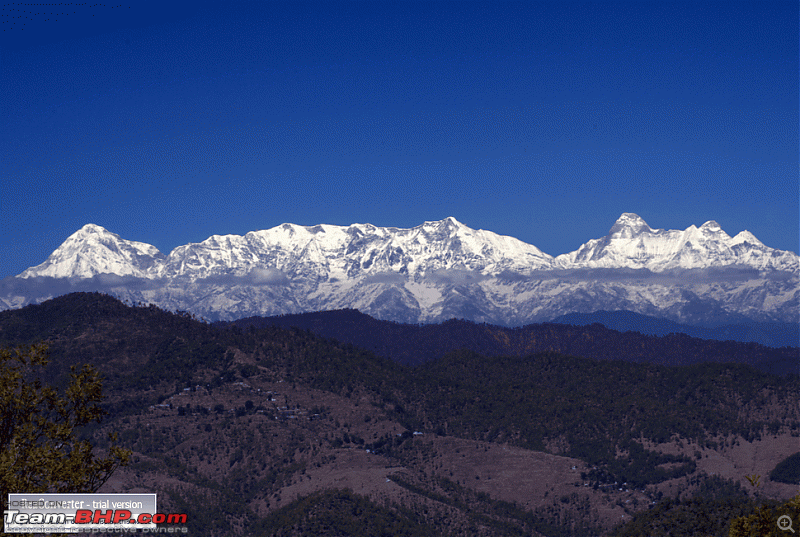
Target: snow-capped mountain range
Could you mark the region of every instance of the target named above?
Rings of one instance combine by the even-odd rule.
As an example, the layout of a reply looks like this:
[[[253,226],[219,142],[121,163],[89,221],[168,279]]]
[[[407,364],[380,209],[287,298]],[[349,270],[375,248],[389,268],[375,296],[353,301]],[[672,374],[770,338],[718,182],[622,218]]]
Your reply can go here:
[[[555,257],[517,239],[467,227],[452,217],[405,229],[360,224],[303,226],[288,224],[243,235],[215,235],[202,242],[179,246],[166,256],[149,244],[127,241],[97,225],[88,224],[69,237],[44,263],[0,282],[0,308],[16,308],[73,290],[99,289],[133,301],[153,303],[165,308],[187,310],[213,320],[350,307],[383,319],[407,322],[432,322],[454,317],[514,326],[544,320],[571,312],[624,309],[685,322],[712,322],[751,319],[795,322],[798,318],[800,258],[795,253],[768,248],[746,230],[731,238],[714,220],[682,230],[651,229],[640,216],[624,212],[605,237],[591,240],[575,251]]]

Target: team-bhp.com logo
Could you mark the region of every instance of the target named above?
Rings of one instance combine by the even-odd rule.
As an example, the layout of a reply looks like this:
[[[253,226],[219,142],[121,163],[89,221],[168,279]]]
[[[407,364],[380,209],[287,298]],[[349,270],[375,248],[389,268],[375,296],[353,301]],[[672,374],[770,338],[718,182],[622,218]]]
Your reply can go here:
[[[12,533],[187,533],[187,515],[183,513],[164,514],[156,511],[156,494],[8,494],[8,509],[3,513],[4,532]]]
[[[74,518],[74,523],[79,524],[115,524],[126,523],[152,524],[150,523],[160,524],[164,523],[171,524],[185,524],[187,520],[187,514],[139,513],[134,519],[130,510],[109,510],[105,511],[97,510],[93,511],[89,510],[78,510]]]

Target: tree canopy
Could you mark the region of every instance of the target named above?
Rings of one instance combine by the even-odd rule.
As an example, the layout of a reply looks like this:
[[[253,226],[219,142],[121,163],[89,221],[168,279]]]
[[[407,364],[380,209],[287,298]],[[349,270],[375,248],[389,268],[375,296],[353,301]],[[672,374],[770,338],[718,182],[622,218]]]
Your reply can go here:
[[[61,396],[55,387],[43,383],[37,375],[48,362],[48,347],[44,344],[35,344],[11,349],[0,349],[0,494],[4,505],[9,493],[68,493],[95,492],[120,465],[127,464],[131,452],[112,444],[105,458],[96,458],[91,442],[79,437],[80,428],[102,419],[103,411],[97,404],[103,399],[101,377],[96,369],[88,365],[80,369],[72,367],[69,384]]]

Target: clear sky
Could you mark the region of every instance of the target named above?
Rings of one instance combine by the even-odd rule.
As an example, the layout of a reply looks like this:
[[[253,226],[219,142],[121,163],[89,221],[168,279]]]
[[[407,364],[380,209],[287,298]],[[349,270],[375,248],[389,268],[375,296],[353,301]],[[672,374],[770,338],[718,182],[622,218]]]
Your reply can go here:
[[[605,235],[621,212],[636,212],[655,228],[681,229],[715,219],[731,236],[746,228],[769,246],[798,252],[800,221],[798,201],[798,3],[773,1],[495,2],[460,1],[278,2],[113,0],[117,3],[3,3],[0,13],[0,279],[43,261],[64,239],[88,222],[101,225],[127,239],[151,243],[166,253],[178,245],[201,241],[213,234],[244,233],[289,222],[304,225],[365,223],[406,228],[452,216],[469,226],[517,237],[553,255],[569,252],[590,239]]]

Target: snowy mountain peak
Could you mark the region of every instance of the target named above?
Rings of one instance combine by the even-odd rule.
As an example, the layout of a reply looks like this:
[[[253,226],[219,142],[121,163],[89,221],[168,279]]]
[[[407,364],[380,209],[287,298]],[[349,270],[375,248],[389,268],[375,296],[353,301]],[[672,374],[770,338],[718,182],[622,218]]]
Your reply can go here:
[[[474,230],[451,217],[442,220],[426,222],[413,228],[378,227],[371,224],[352,224],[348,227],[325,224],[310,226],[285,224],[266,230],[250,232],[243,236],[233,235],[213,236],[204,241],[175,248],[154,275],[167,278],[179,276],[193,280],[219,276],[242,276],[261,269],[277,270],[286,275],[317,282],[351,280],[355,278],[392,273],[414,279],[423,278],[437,271],[457,268],[484,273],[497,273],[505,270],[524,271],[549,267],[552,258],[535,247],[515,239],[480,230]]]
[[[106,229],[101,226],[92,223],[88,223],[79,229],[72,237],[79,235],[100,234],[107,234],[114,235]]]
[[[765,247],[752,233],[746,230],[744,230],[731,239],[731,245],[736,245],[740,244],[747,243],[754,246]]]
[[[617,220],[610,230],[609,235],[613,238],[629,238],[637,236],[643,232],[652,231],[646,222],[636,214],[632,213],[623,213]]]
[[[656,271],[738,265],[763,270],[798,270],[798,255],[769,248],[745,230],[733,239],[712,219],[698,228],[692,225],[685,230],[651,229],[643,219],[634,213],[622,213],[607,236],[587,242],[576,251],[553,258],[532,245],[488,231],[472,229],[451,216],[438,221],[427,221],[413,228],[378,227],[370,224],[304,226],[286,223],[267,230],[249,232],[245,235],[214,235],[201,242],[178,246],[166,257],[151,245],[126,240],[98,225],[88,224],[73,234],[41,265],[27,269],[19,277],[90,278],[99,274],[153,278],[187,278],[191,281],[212,277],[248,275],[255,270],[279,271],[291,277],[301,277],[315,281],[339,280],[393,273],[414,279],[425,278],[442,270],[466,270],[486,276],[507,272],[526,274],[536,270],[587,268],[630,268]]]
[[[684,230],[651,229],[637,214],[624,213],[616,222],[606,237],[589,241],[573,252],[559,256],[555,260],[555,265],[560,268],[627,268],[646,269],[656,272],[673,269],[691,269],[737,265],[750,267],[759,270],[777,270],[796,271],[798,267],[798,256],[790,252],[784,252],[766,247],[749,232],[742,232],[733,239],[713,220],[708,221],[699,228],[693,225]]]
[[[427,221],[423,223],[421,227],[428,229],[432,229],[448,231],[456,231],[462,229],[472,229],[463,224],[453,217],[448,217],[444,219],[436,221]]]
[[[88,223],[69,236],[62,245],[62,247],[67,244],[74,244],[82,242],[103,241],[115,241],[122,240],[119,235],[116,234],[99,225]]]
[[[711,220],[704,223],[699,229],[700,233],[708,237],[714,237],[720,240],[730,240],[730,236],[726,233],[716,221]]]
[[[160,265],[165,256],[152,245],[133,241],[128,241],[98,225],[87,224],[71,235],[40,265],[25,270],[19,277],[26,278],[41,276],[64,278],[74,277],[81,278],[90,278],[99,274],[112,274],[123,276],[148,277],[152,269]]]
[[[100,226],[89,223],[70,236],[41,265],[25,270],[12,287],[31,291],[0,296],[0,307],[17,307],[52,296],[47,289],[102,289],[138,301],[151,302],[170,309],[186,309],[210,318],[230,318],[351,307],[378,317],[405,322],[429,322],[458,316],[478,321],[523,324],[573,311],[628,309],[642,313],[663,312],[678,320],[721,313],[759,318],[797,319],[799,256],[767,247],[746,230],[730,238],[714,220],[682,230],[651,229],[638,214],[623,213],[606,236],[590,240],[575,251],[555,258],[516,238],[470,227],[452,217],[423,223],[412,228],[380,227],[370,224],[304,226],[290,223],[241,235],[213,235],[201,242],[176,247],[166,257],[151,245],[123,239]],[[720,282],[707,280],[724,267],[733,267]],[[64,278],[68,281],[24,280],[37,277]]]

